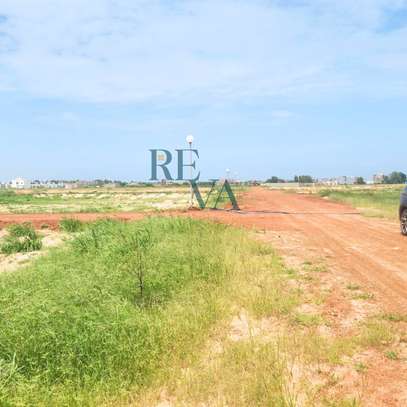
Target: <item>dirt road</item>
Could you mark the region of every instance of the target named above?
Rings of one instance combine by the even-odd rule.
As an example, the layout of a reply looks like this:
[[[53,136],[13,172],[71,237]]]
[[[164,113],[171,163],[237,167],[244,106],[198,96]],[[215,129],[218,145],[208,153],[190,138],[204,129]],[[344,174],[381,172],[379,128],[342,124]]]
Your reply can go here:
[[[256,189],[245,196],[242,208],[247,211],[268,211],[262,214],[249,213],[241,216],[243,224],[261,227],[266,230],[273,244],[287,256],[292,255],[306,257],[311,255],[315,258],[322,257],[338,273],[351,280],[359,283],[375,295],[387,309],[407,313],[407,239],[401,236],[397,222],[363,217],[349,206],[331,202],[317,197]]]
[[[304,260],[315,259],[323,259],[337,273],[362,285],[376,296],[386,309],[407,312],[407,239],[401,236],[396,222],[362,217],[357,211],[346,205],[330,202],[318,197],[265,190],[261,188],[253,188],[242,196],[240,213],[220,211],[204,211],[170,212],[165,214],[171,216],[192,216],[198,218],[211,219],[239,226],[261,230],[265,233],[265,238],[271,242],[287,257],[293,256]],[[8,224],[29,221],[38,226],[45,224],[51,227],[56,227],[60,219],[72,215],[60,214],[37,214],[33,215],[0,215],[0,228]],[[122,214],[74,214],[76,218],[87,221],[108,217],[126,220],[137,220],[147,215],[139,213],[124,213]]]

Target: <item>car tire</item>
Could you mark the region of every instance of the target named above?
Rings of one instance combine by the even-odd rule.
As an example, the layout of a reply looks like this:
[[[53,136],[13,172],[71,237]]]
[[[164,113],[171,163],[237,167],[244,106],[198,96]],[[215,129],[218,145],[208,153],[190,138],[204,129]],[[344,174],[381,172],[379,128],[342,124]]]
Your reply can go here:
[[[402,235],[407,236],[407,209],[404,209],[401,215],[400,222],[401,231]]]

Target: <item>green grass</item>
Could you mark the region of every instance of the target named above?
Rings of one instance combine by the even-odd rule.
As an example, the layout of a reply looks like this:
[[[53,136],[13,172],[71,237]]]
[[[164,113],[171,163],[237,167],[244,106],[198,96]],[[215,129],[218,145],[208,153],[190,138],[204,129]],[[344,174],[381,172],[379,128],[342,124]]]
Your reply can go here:
[[[60,221],[59,226],[61,230],[66,232],[73,233],[79,232],[83,229],[84,225],[80,220],[71,218],[65,218]]]
[[[180,360],[205,339],[210,327],[224,315],[224,310],[218,299],[231,275],[243,264],[250,267],[250,259],[259,252],[258,245],[250,242],[244,233],[224,226],[184,219],[151,218],[142,222],[126,224],[110,221],[102,221],[92,225],[73,240],[67,247],[55,249],[25,269],[16,272],[0,275],[0,405],[99,405],[102,401],[148,385],[158,372],[163,371],[176,360]],[[140,257],[140,235],[149,235],[149,242]],[[143,271],[143,291],[141,296],[139,275],[140,267]]]
[[[1,253],[9,255],[14,253],[29,252],[41,250],[42,246],[42,241],[41,237],[34,229],[32,225],[28,223],[13,225],[8,228],[8,234],[1,243],[0,248]]]
[[[398,211],[402,187],[383,189],[359,189],[353,188],[338,190],[332,189],[327,189],[319,191],[319,195],[323,197],[327,197],[332,200],[349,204],[358,209],[367,216],[381,217],[391,219],[396,219],[398,216]]]
[[[385,352],[386,359],[387,358],[391,360],[398,360],[399,358],[398,354],[396,353],[398,352],[392,351],[389,351]]]

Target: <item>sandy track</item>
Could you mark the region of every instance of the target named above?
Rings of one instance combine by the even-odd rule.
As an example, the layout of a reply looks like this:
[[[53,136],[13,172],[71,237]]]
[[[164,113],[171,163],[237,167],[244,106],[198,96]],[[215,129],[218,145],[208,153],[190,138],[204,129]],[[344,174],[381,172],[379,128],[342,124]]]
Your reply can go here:
[[[401,236],[398,223],[384,220],[363,217],[349,206],[328,201],[317,197],[256,189],[245,196],[243,210],[263,210],[269,212],[262,215],[262,229],[275,232],[270,240],[287,256],[292,251],[299,250],[312,256],[322,258],[338,273],[351,281],[357,282],[373,293],[386,309],[401,312],[407,312],[407,239]],[[248,214],[246,222],[250,223],[250,219],[255,214]],[[258,227],[258,220],[253,218],[253,224]]]
[[[407,239],[400,235],[398,224],[394,222],[363,217],[349,206],[327,201],[318,197],[286,193],[278,191],[270,191],[260,188],[253,188],[243,196],[241,204],[242,213],[219,211],[176,211],[163,213],[167,216],[190,216],[203,219],[210,219],[238,226],[263,230],[269,232],[270,240],[280,251],[289,256],[292,251],[304,251],[304,261],[308,256],[324,259],[335,272],[362,285],[376,296],[386,309],[401,312],[407,312]],[[0,228],[8,224],[29,221],[40,227],[45,224],[52,228],[57,227],[59,220],[65,217],[74,217],[87,222],[106,217],[125,220],[137,220],[145,217],[146,213],[122,213],[120,214],[68,214],[0,215]]]

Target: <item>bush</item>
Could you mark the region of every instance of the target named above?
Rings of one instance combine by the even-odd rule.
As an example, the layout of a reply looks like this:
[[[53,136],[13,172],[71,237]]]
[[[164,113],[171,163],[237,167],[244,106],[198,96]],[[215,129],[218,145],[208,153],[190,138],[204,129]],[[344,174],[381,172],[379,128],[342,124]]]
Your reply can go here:
[[[22,224],[18,224],[12,225],[8,228],[9,234],[10,236],[19,237],[25,237],[27,236],[33,238],[36,234],[36,233],[31,223],[24,223]]]
[[[34,229],[32,225],[28,223],[13,225],[8,228],[8,234],[5,238],[0,247],[1,252],[4,254],[8,254],[24,252],[29,252],[41,250],[42,246],[42,240],[41,238]]]
[[[83,228],[83,224],[80,220],[71,218],[65,218],[67,219],[62,219],[59,224],[59,226],[61,230],[66,232],[73,233],[81,231]]]
[[[0,275],[0,405],[99,405],[94,392],[101,394],[116,393],[149,384],[158,368],[170,365],[173,357],[181,358],[206,339],[204,335],[223,313],[224,308],[216,302],[228,279],[243,263],[248,267],[252,248],[243,232],[220,225],[186,219],[150,218],[140,222],[124,223],[113,221],[100,221],[90,225],[67,246],[56,249],[21,271]]]

